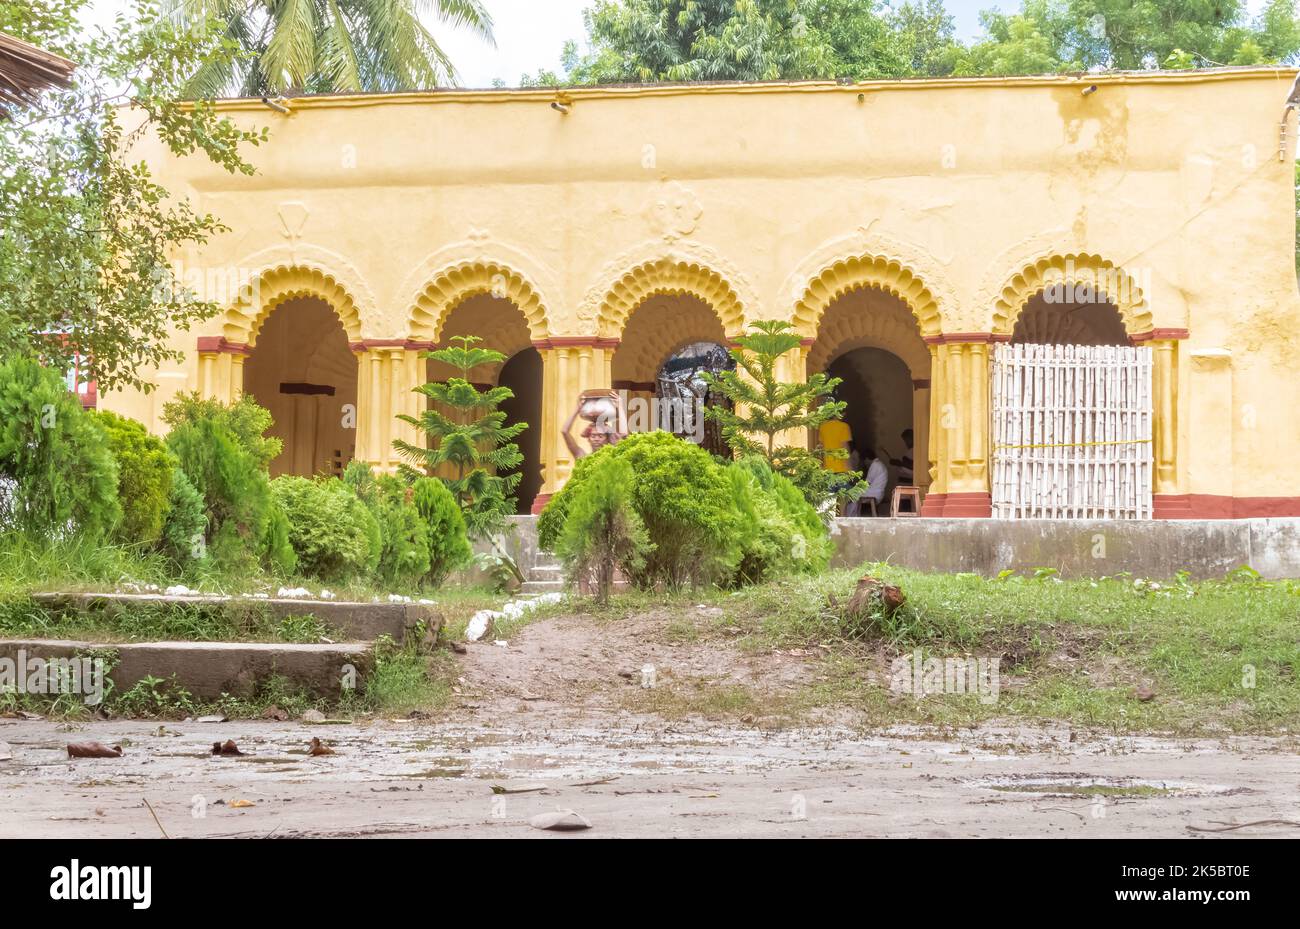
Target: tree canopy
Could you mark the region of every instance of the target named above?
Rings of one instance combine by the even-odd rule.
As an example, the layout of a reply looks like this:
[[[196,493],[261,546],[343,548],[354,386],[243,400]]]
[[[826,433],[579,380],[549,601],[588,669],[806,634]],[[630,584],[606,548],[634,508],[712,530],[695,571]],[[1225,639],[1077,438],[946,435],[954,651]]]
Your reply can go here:
[[[185,76],[210,63],[228,60],[235,51],[207,28],[182,28],[162,17],[157,3],[138,0],[108,28],[86,31],[79,20],[89,0],[55,0],[44,4],[0,4],[0,30],[78,63],[69,85],[46,92],[33,109],[10,108],[0,123],[0,342],[8,353],[35,356],[61,372],[79,363],[84,376],[106,388],[132,386],[150,389],[146,368],[182,356],[168,347],[168,334],[217,313],[219,305],[182,286],[173,263],[177,249],[200,244],[223,227],[215,216],[195,209],[188,200],[178,199],[154,180],[138,145],[144,133],[153,133],[177,156],[199,155],[231,172],[254,173],[243,152],[264,140],[264,133],[240,129],[208,105],[183,106],[177,102]]]
[[[243,53],[239,58],[208,62],[188,80],[185,90],[191,97],[213,97],[226,95],[259,96],[293,91],[307,93],[396,91],[426,89],[456,81],[455,68],[420,16],[468,29],[492,41],[492,20],[480,0],[229,0],[166,0],[168,12],[178,24],[191,28],[212,24]]]
[[[845,80],[956,75],[1052,73],[1096,69],[1182,68],[1295,61],[1300,50],[1300,33],[1295,0],[1270,0],[1259,15],[1252,18],[1243,0],[1024,0],[1016,13],[989,10],[980,15],[984,36],[966,45],[956,39],[954,21],[941,0],[910,0],[890,7],[876,0],[599,0],[585,13],[586,51],[570,41],[562,56],[564,75],[548,72],[522,78],[525,85],[631,83],[672,81],[837,79]]]

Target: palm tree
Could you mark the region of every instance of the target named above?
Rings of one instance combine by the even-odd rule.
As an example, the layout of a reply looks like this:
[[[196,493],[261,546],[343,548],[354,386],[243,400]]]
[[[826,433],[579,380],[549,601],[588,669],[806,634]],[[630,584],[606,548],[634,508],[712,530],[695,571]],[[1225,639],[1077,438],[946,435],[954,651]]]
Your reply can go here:
[[[198,26],[215,19],[225,36],[246,53],[237,63],[211,61],[197,72],[186,87],[189,96],[207,98],[231,94],[258,96],[288,92],[315,93],[425,89],[456,81],[455,68],[420,19],[427,16],[453,26],[467,28],[492,42],[492,21],[481,0],[166,0],[170,15],[181,24]]]

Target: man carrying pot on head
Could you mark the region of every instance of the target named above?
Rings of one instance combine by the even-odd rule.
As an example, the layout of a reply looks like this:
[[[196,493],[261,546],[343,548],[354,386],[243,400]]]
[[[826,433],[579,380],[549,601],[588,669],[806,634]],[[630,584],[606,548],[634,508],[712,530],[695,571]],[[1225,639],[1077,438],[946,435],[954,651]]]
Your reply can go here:
[[[608,445],[615,444],[626,435],[626,411],[621,394],[614,390],[597,389],[584,391],[580,394],[577,406],[562,429],[563,438],[575,461]],[[589,448],[585,449],[575,440],[571,433],[572,428],[579,416],[588,423],[581,432],[581,436],[587,441]]]

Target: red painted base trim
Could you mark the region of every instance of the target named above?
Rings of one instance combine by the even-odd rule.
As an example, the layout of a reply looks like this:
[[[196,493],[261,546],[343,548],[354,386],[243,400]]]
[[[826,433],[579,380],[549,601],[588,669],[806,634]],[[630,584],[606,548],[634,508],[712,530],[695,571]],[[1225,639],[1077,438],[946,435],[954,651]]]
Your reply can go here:
[[[927,517],[960,518],[991,518],[991,494],[984,492],[967,492],[947,494],[929,494],[924,497],[920,516]]]
[[[531,511],[532,515],[539,515],[551,498],[551,494],[538,494],[535,498],[532,504]]]
[[[945,501],[947,494],[932,493],[924,496],[921,509],[921,516],[926,517],[939,517],[943,515]]]
[[[1153,495],[1153,517],[1157,519],[1185,519],[1198,518],[1192,509],[1189,495]]]
[[[1213,519],[1287,517],[1300,517],[1300,497],[1247,497],[1237,498],[1219,495],[1186,494],[1182,495],[1156,495],[1153,499],[1153,516],[1159,519]]]
[[[987,492],[949,493],[944,502],[943,514],[944,518],[990,518],[992,514],[991,499],[991,494]]]

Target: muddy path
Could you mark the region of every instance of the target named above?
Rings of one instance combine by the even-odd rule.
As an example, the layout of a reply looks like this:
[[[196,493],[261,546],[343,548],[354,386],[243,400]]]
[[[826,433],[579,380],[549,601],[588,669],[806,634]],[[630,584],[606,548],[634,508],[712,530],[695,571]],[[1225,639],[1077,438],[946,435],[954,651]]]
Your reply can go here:
[[[0,720],[0,837],[471,836],[558,837],[529,826],[531,816],[560,808],[577,810],[593,824],[577,837],[823,836],[1300,837],[1300,757],[1296,738],[1173,739],[1101,736],[1057,725],[1040,728],[995,725],[944,731],[914,727],[867,730],[843,714],[815,714],[793,725],[731,712],[720,719],[661,713],[647,697],[694,686],[744,688],[774,707],[818,673],[814,656],[792,651],[745,651],[727,635],[698,636],[694,626],[651,613],[612,621],[573,616],[546,619],[516,630],[505,643],[473,643],[459,656],[453,703],[436,718],[381,719],[341,724],[260,721],[192,722]],[[68,760],[66,743],[93,740],[125,746],[122,758]],[[233,738],[245,755],[215,758],[212,744]],[[312,736],[328,741],[337,754],[313,757],[306,752]],[[701,606],[698,627],[713,617]]]
[[[891,836],[1047,836],[1300,837],[1300,825],[1270,824],[1225,831],[1234,824],[1297,819],[1300,772],[1294,745],[1267,739],[1176,741],[1153,739],[1071,739],[1070,730],[976,729],[949,736],[899,729],[866,735],[838,729],[781,730],[626,720],[617,726],[596,728],[538,719],[498,726],[382,720],[358,726],[263,722],[187,723],[100,722],[71,727],[46,721],[1,721],[0,735],[10,758],[0,762],[0,837],[310,836],[559,836],[529,827],[530,816],[562,807],[579,811],[594,827],[572,836]],[[64,745],[91,738],[127,746],[121,759],[68,760]],[[213,740],[236,739],[244,757],[213,757]],[[326,739],[338,754],[311,758],[305,750],[312,735]]]
[[[698,630],[721,615],[719,608],[700,605],[685,617],[668,618],[654,610],[605,621],[585,615],[553,617],[525,626],[505,640],[470,643],[459,658],[462,677],[457,686],[458,717],[488,720],[519,714],[533,714],[617,725],[622,714],[642,708],[645,689],[692,685],[742,688],[774,698],[810,680],[814,672],[806,655],[768,651],[749,654],[727,637],[703,637]]]

